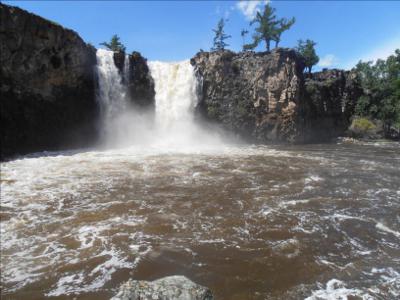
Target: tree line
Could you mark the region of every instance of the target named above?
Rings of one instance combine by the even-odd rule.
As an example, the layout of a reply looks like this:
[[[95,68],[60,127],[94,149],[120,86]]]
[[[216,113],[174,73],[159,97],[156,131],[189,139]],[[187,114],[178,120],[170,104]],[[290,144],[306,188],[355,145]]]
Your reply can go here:
[[[372,61],[364,62],[360,61],[353,70],[357,73],[359,79],[363,90],[363,94],[358,100],[356,104],[355,113],[357,117],[365,118],[371,121],[379,121],[383,123],[383,130],[386,137],[393,137],[400,136],[400,49],[396,49],[394,54],[385,59],[378,59],[374,64]]]
[[[243,40],[242,51],[253,50],[262,43],[265,43],[266,51],[270,51],[272,42],[274,42],[276,47],[278,47],[283,33],[291,28],[296,21],[294,17],[290,19],[282,18],[277,18],[276,14],[276,9],[267,4],[265,4],[262,13],[258,11],[253,19],[250,23],[250,26],[255,25],[254,32],[252,36],[252,40],[249,44],[245,42],[245,38],[249,31],[243,28],[240,34]],[[305,40],[299,40],[296,49],[304,59],[306,69],[311,73],[312,67],[318,63],[319,58],[315,50],[316,43],[309,39]],[[216,29],[212,29],[215,34],[211,51],[219,51],[224,50],[228,45],[225,41],[231,37],[231,35],[227,35],[224,30],[225,25],[225,21],[222,17],[218,23]]]

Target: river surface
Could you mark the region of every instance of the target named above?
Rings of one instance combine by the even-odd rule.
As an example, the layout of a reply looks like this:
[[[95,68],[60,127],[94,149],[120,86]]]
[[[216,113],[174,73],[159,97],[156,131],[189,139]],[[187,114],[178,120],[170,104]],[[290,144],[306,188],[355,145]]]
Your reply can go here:
[[[170,275],[180,274],[212,289],[217,299],[241,300],[246,299],[400,299],[400,147],[398,143],[368,143],[352,144],[338,143],[325,145],[287,146],[223,146],[216,148],[184,149],[122,148],[113,150],[47,153],[23,157],[1,164],[1,273],[2,299],[106,299],[115,294],[119,285],[130,278],[151,280]]]

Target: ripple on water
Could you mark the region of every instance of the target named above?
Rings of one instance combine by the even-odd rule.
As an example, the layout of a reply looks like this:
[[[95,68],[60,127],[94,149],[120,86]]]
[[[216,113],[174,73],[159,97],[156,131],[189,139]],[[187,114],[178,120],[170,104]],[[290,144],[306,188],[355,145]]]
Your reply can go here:
[[[371,145],[325,145],[272,148],[265,146],[220,147],[216,149],[139,149],[133,148],[102,151],[75,152],[27,157],[3,163],[1,170],[1,280],[4,294],[12,298],[29,299],[32,291],[38,291],[37,298],[77,294],[112,295],[112,288],[131,277],[148,279],[175,274],[186,274],[192,279],[210,287],[219,299],[283,299],[286,291],[292,291],[296,300],[302,295],[309,299],[338,299],[354,295],[364,299],[395,299],[399,296],[400,248],[400,219],[397,213],[400,209],[398,184],[400,180],[398,154],[399,148]],[[296,290],[300,286],[306,287],[301,293]]]

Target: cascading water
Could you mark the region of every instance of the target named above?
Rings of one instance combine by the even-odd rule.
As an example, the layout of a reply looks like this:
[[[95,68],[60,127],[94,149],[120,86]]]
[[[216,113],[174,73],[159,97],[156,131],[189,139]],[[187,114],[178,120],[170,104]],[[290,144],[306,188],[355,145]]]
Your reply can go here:
[[[113,52],[102,49],[98,49],[96,54],[97,58],[97,66],[98,82],[99,86],[98,91],[98,99],[100,106],[103,132],[107,133],[109,130],[109,123],[127,108],[127,90],[123,83],[122,76],[115,65],[113,57]],[[129,69],[129,60],[125,59],[124,71]]]
[[[170,129],[171,127],[192,125],[193,121],[193,112],[194,108],[197,103],[196,88],[196,79],[193,68],[191,65],[189,60],[184,60],[186,61],[170,63],[155,61],[149,63],[151,74],[155,82],[156,99],[156,118],[157,126]]]
[[[194,69],[189,60],[179,62],[165,62],[155,61],[149,62],[149,68],[155,83],[155,92],[156,114],[155,121],[156,139],[153,145],[163,148],[176,149],[182,150],[199,149],[199,147],[221,146],[221,138],[218,132],[211,133],[205,130],[195,121],[194,114],[194,109],[198,102],[197,91],[197,79],[194,72]]]

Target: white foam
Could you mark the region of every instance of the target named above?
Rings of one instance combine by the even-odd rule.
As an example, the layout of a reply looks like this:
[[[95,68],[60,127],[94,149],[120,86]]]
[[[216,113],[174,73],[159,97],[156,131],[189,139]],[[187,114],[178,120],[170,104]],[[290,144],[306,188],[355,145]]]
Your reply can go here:
[[[379,222],[376,223],[376,228],[377,228],[381,230],[392,234],[399,238],[400,238],[400,232],[393,230],[383,224]]]
[[[312,295],[304,299],[307,300],[347,300],[349,296],[355,296],[359,297],[364,300],[373,300],[374,298],[360,290],[355,288],[351,289],[347,288],[344,282],[336,279],[330,279],[326,284],[325,288],[321,287],[321,289],[312,292]]]

